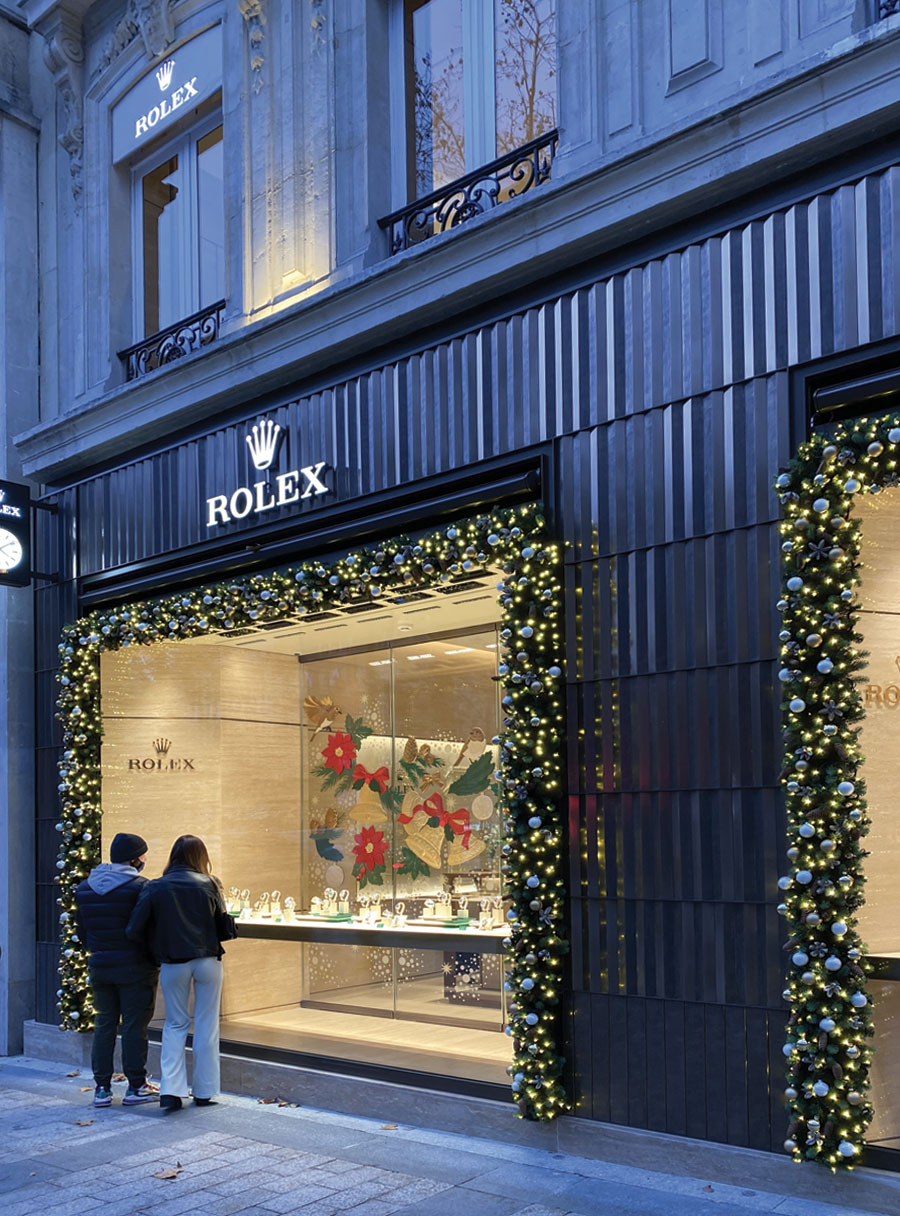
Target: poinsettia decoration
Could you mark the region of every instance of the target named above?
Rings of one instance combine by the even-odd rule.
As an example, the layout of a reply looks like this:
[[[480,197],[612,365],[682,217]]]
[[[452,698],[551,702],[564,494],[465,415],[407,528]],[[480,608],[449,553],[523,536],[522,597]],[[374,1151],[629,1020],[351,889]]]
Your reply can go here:
[[[354,837],[353,852],[357,860],[352,872],[361,889],[367,885],[383,885],[383,874],[386,867],[385,858],[388,842],[381,831],[371,826],[365,826]]]
[[[337,732],[329,736],[328,743],[321,753],[324,759],[324,767],[330,769],[339,774],[352,767],[357,754],[351,734]]]

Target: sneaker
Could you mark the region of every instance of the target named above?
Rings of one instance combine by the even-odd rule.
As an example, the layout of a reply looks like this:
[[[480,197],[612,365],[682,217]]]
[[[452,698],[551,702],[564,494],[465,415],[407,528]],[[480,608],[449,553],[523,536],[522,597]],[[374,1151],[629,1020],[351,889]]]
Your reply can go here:
[[[111,1105],[112,1099],[112,1094],[110,1088],[99,1085],[95,1087],[93,1102],[93,1107],[107,1107]]]
[[[142,1104],[159,1099],[159,1087],[148,1082],[137,1088],[130,1086],[126,1089],[126,1093],[123,1099],[123,1105],[131,1105]]]

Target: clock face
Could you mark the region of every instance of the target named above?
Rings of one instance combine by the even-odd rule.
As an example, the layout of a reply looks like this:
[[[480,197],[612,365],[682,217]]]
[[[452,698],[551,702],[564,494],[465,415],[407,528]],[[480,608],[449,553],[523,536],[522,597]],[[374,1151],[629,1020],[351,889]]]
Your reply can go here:
[[[23,555],[22,547],[18,539],[6,529],[0,528],[0,570],[10,570],[19,564]]]

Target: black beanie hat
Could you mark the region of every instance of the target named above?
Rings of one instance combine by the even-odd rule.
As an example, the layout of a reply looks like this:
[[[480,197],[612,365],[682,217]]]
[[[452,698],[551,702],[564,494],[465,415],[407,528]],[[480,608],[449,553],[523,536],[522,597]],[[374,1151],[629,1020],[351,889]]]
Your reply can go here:
[[[110,861],[115,864],[126,864],[138,858],[148,851],[148,846],[145,840],[139,835],[127,833],[118,833],[113,839],[110,849]]]

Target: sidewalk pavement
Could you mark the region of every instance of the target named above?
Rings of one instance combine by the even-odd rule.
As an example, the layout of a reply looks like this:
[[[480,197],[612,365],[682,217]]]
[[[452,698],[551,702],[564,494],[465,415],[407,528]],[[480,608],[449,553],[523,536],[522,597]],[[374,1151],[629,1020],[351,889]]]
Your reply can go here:
[[[251,1098],[225,1095],[220,1105],[165,1114],[157,1106],[121,1107],[124,1084],[116,1084],[113,1107],[94,1110],[92,1077],[63,1065],[19,1057],[0,1061],[0,1210],[4,1216],[130,1216],[133,1212],[155,1216],[266,1216],[298,1212],[308,1216],[746,1216],[774,1212],[784,1216],[900,1216],[900,1177],[866,1169],[836,1178],[815,1167],[794,1167],[791,1195],[754,1186],[754,1176],[772,1177],[765,1167],[772,1155],[723,1148],[723,1172],[731,1183],[540,1150],[507,1143],[389,1123],[303,1107],[262,1104]],[[735,1184],[735,1160],[746,1163],[746,1185]]]

